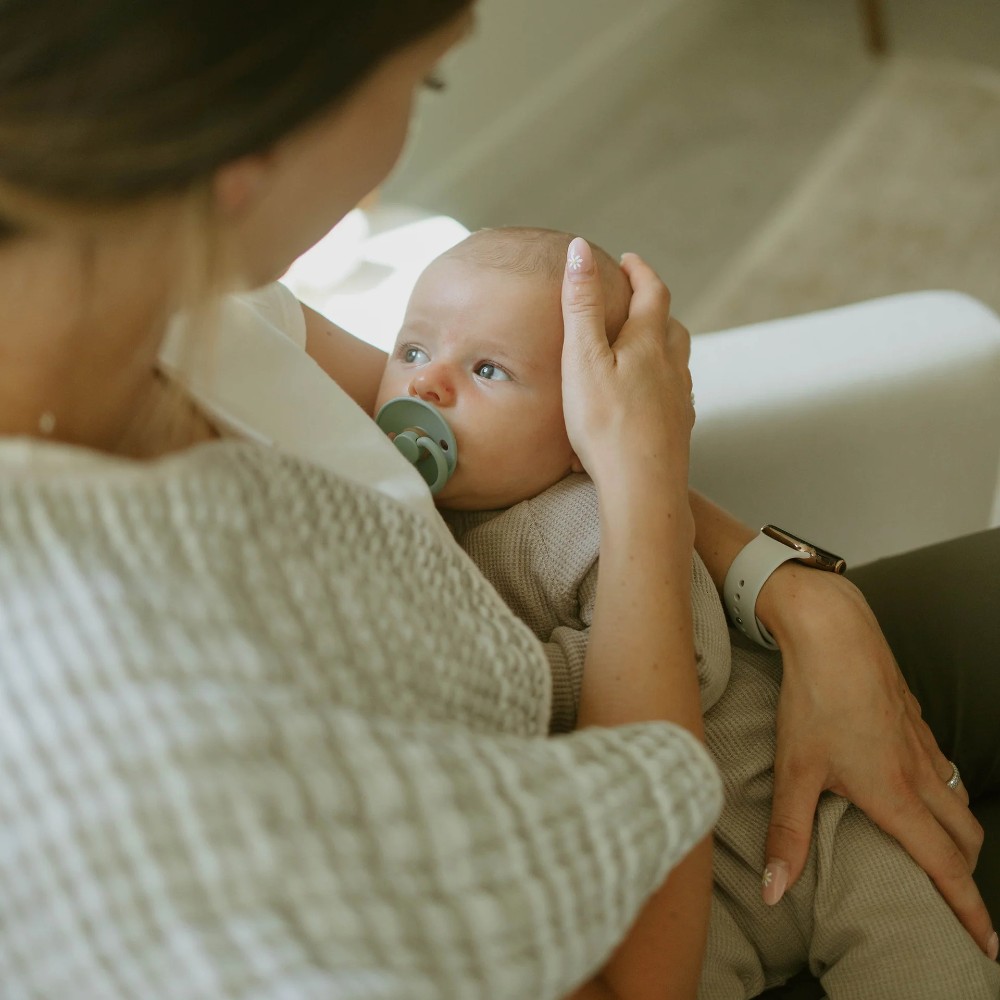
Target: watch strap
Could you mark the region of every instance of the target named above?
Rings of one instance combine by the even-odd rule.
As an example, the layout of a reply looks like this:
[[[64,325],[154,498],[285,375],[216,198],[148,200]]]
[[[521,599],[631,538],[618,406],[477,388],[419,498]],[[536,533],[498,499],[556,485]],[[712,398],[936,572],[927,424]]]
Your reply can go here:
[[[753,641],[768,649],[775,650],[779,647],[771,635],[755,615],[756,602],[761,589],[773,572],[783,563],[792,559],[805,559],[806,555],[761,532],[743,548],[733,562],[726,576],[723,591],[726,610],[732,623]]]

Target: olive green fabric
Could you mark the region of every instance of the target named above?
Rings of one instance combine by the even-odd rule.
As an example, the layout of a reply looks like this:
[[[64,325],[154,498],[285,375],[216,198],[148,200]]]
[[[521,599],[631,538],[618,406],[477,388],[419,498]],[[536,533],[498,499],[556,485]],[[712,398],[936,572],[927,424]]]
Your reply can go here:
[[[996,528],[872,563],[850,572],[850,578],[860,587],[874,610],[904,674],[944,752],[958,764],[972,800],[972,809],[985,829],[985,840],[975,877],[996,925],[1000,923],[1000,666],[1000,528]],[[768,1000],[815,1000],[823,995],[820,985],[807,974],[767,993]]]
[[[1000,582],[1000,527],[864,566],[850,576],[868,597],[903,671],[943,752],[958,764],[976,814],[987,833],[976,877],[995,923],[1000,924]]]

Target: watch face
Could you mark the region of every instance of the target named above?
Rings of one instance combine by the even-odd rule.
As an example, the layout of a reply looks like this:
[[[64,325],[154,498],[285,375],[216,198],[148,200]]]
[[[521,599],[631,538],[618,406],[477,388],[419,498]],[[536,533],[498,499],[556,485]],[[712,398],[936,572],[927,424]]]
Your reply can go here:
[[[846,561],[837,555],[819,547],[810,542],[774,525],[765,525],[762,529],[763,533],[780,542],[803,553],[802,562],[818,568],[843,574],[846,569]]]

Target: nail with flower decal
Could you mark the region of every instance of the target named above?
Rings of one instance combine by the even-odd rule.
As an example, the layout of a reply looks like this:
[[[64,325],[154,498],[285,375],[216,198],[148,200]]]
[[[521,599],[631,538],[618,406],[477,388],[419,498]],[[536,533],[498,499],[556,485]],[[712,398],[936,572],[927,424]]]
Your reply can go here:
[[[784,894],[788,884],[788,866],[782,861],[773,858],[766,863],[761,880],[763,900],[767,905],[774,905],[780,901]]]
[[[593,253],[588,243],[580,237],[575,237],[569,245],[567,253],[567,276],[574,281],[585,281],[593,274],[595,269]]]

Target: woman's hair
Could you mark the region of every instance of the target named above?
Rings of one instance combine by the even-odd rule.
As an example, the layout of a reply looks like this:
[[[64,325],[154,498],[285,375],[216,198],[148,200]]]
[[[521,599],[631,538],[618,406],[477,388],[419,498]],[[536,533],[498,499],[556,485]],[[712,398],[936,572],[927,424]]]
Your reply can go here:
[[[191,188],[225,162],[267,146],[345,96],[386,56],[442,25],[469,5],[470,0],[0,0],[0,238],[18,231],[19,200],[25,199],[78,206],[118,204]]]
[[[181,370],[210,361],[219,295],[229,280],[216,240],[210,184],[215,169],[242,155],[262,150],[344,99],[386,57],[447,23],[470,5],[471,0],[0,0],[0,246],[69,217],[177,194],[178,223],[186,248],[173,298],[185,332]],[[192,412],[179,382],[170,382],[170,391],[158,404],[178,442],[184,442]],[[158,413],[150,408],[135,415],[119,447],[127,452]],[[85,278],[89,258],[86,233],[79,244]]]

